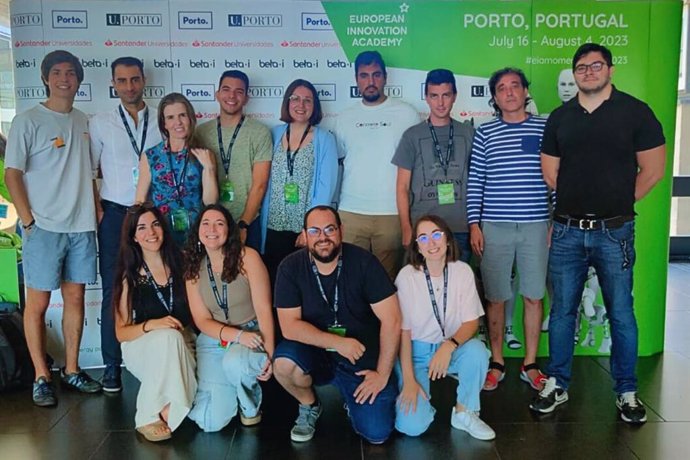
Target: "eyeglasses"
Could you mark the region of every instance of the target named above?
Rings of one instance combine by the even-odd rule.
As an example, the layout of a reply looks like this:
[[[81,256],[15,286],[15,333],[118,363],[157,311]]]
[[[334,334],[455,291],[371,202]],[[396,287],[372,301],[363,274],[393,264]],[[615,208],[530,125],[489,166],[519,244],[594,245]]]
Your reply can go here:
[[[330,237],[335,234],[339,227],[333,225],[329,225],[322,229],[318,227],[310,227],[306,229],[307,235],[311,237],[319,237],[323,233],[326,237]]]
[[[427,244],[432,240],[436,241],[440,241],[442,238],[444,234],[444,232],[440,230],[435,230],[437,231],[433,231],[430,235],[424,234],[419,235],[416,239],[419,245],[420,244],[426,245]]]
[[[309,106],[314,104],[314,99],[310,97],[302,97],[294,94],[288,97],[288,99],[291,104],[299,104],[301,101],[305,106]]]
[[[147,202],[138,203],[131,206],[127,208],[127,212],[130,214],[135,214],[139,212],[141,210],[149,210],[155,207],[153,202],[149,201],[145,201]]]
[[[575,73],[580,74],[585,74],[589,68],[591,71],[597,73],[601,71],[606,64],[605,62],[600,61],[596,61],[590,64],[580,64],[575,67]]]

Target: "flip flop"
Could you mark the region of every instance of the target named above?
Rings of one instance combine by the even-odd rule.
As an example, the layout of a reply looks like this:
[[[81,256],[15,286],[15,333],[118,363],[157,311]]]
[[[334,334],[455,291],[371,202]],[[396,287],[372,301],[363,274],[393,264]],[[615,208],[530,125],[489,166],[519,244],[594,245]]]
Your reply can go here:
[[[171,433],[166,423],[161,420],[145,425],[141,427],[137,427],[136,430],[139,433],[147,440],[151,442],[158,442],[170,439],[171,437]]]
[[[505,369],[504,365],[494,361],[489,362],[489,370],[487,374],[485,382],[483,386],[483,390],[488,391],[492,391],[496,389],[498,385],[505,377]],[[497,377],[490,371],[495,370],[500,371],[500,375]]]

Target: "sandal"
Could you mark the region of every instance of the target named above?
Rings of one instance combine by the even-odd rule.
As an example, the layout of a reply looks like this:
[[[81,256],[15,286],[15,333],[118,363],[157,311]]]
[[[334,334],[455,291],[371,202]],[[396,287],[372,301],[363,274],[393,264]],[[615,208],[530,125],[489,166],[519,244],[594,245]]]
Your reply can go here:
[[[159,442],[165,440],[171,439],[171,432],[167,424],[164,421],[160,420],[155,422],[136,428],[136,431],[142,435],[145,439],[151,442]]]
[[[503,364],[493,361],[489,362],[489,370],[487,373],[484,385],[483,386],[483,390],[488,391],[492,391],[496,389],[498,385],[505,377],[505,368]],[[497,370],[501,373],[497,378],[491,370]]]
[[[521,368],[520,379],[525,382],[529,384],[531,388],[537,391],[541,391],[548,377],[542,373],[536,363],[532,363],[527,365],[523,365]],[[536,370],[539,374],[532,380],[527,373],[531,370]]]

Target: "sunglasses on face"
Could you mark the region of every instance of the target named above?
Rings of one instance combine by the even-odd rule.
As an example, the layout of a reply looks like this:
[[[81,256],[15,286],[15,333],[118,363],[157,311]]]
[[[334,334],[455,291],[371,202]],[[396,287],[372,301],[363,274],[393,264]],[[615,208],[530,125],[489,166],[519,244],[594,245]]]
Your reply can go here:
[[[330,237],[334,235],[337,231],[338,227],[334,225],[329,225],[322,229],[318,227],[308,227],[306,230],[308,236],[313,237],[319,237],[323,233],[326,237]]]
[[[435,241],[439,241],[443,238],[444,232],[440,230],[435,230],[437,231],[433,231],[430,235],[424,234],[420,234],[416,239],[417,243],[425,245],[428,244],[431,240]]]

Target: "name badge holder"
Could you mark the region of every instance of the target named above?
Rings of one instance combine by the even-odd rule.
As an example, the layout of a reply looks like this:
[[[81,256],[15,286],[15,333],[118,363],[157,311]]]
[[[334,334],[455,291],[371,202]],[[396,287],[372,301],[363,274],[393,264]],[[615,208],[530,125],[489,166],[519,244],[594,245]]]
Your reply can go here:
[[[294,204],[299,203],[299,187],[297,183],[293,181],[295,158],[309,132],[312,125],[308,124],[301,138],[297,148],[294,152],[291,152],[290,147],[290,125],[289,122],[286,131],[286,139],[287,143],[286,154],[288,172],[290,180],[284,184],[284,197],[285,203]]]
[[[132,131],[127,121],[121,105],[118,108],[120,117],[123,124],[128,135],[130,142],[138,161],[144,149],[147,133],[149,118],[149,111],[147,106],[144,114],[143,129],[140,147],[137,143]],[[137,187],[139,175],[138,162],[136,166],[132,168],[132,179],[134,187]]]
[[[223,142],[220,118],[217,118],[217,131],[219,150],[225,174],[226,179],[220,182],[220,201],[226,203],[230,203],[234,201],[235,195],[234,184],[229,179],[229,171],[233,147],[242,126],[245,120],[245,115],[242,116],[234,131],[227,149],[227,153],[226,153]]]
[[[173,153],[169,151],[167,152],[172,179],[176,194],[175,200],[176,200],[180,207],[171,211],[170,216],[172,230],[178,232],[185,232],[191,227],[189,213],[187,209],[185,209],[182,200],[182,192],[184,189],[184,183],[186,179],[186,171],[189,160],[189,153],[185,151],[185,160],[181,171],[179,181],[176,174],[172,159]]]
[[[434,292],[430,274],[427,266],[425,262],[424,267],[424,273],[434,316],[441,330],[443,336],[445,339],[445,325],[447,305],[448,279],[448,268],[447,263],[444,267],[443,274],[444,281],[443,288],[443,320],[441,317]]]
[[[427,123],[433,140],[435,152],[439,163],[443,169],[444,173],[447,179],[448,170],[450,165],[450,161],[453,156],[454,150],[454,131],[453,120],[450,121],[449,130],[449,136],[446,154],[444,158],[441,149],[435,129],[431,123],[430,119],[427,119]],[[453,182],[447,183],[437,184],[437,193],[438,203],[441,205],[455,204],[455,192]]]
[[[227,285],[222,279],[222,297],[219,292],[215,278],[213,274],[210,260],[207,255],[207,270],[211,287],[217,304],[224,314],[227,323],[229,319],[228,294],[227,293]],[[229,346],[229,342],[221,339],[217,345],[221,348],[226,348]]]
[[[318,270],[313,259],[311,261],[312,271],[314,275],[322,298],[325,303],[333,313],[334,319],[332,324],[327,327],[328,332],[342,337],[346,337],[347,330],[345,326],[339,323],[338,319],[339,299],[339,280],[342,268],[342,255],[340,255],[337,264],[333,305],[329,302],[322,285]],[[327,348],[326,351],[336,351],[335,349]]]

